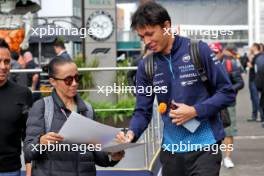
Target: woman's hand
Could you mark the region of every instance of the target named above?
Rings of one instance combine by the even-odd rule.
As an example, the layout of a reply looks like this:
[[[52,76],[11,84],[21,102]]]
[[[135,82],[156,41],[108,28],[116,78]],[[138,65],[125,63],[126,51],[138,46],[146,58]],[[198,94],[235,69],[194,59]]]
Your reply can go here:
[[[48,133],[40,137],[40,144],[53,144],[57,142],[60,142],[64,140],[64,138],[58,134],[53,132],[48,132]]]
[[[111,160],[114,161],[119,161],[125,156],[125,152],[123,151],[119,151],[121,152],[111,153],[110,152],[111,158]]]

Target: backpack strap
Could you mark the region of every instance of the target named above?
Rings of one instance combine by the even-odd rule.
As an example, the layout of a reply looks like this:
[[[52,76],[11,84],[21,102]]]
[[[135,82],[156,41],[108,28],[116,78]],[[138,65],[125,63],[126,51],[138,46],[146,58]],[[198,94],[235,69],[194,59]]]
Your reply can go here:
[[[44,113],[45,125],[45,133],[50,132],[52,122],[54,113],[54,102],[52,96],[48,96],[43,98],[44,99],[45,109]],[[84,115],[88,118],[93,119],[94,119],[94,111],[90,103],[84,102],[87,109],[87,110]]]
[[[45,126],[45,131],[46,133],[50,131],[51,127],[52,119],[53,121],[54,109],[54,102],[52,96],[48,96],[43,98],[44,100],[44,106],[45,104],[44,108],[45,106],[44,110],[45,108],[44,112]]]
[[[154,74],[154,53],[152,53],[150,54],[145,57],[144,58],[145,73],[146,73],[148,79],[152,82]]]
[[[210,95],[212,94],[212,92],[210,88],[210,85],[206,70],[202,62],[199,51],[199,41],[193,40],[191,38],[190,43],[190,52],[191,58],[193,62],[194,66],[197,71],[201,81],[202,81]]]
[[[199,50],[199,41],[193,40],[191,40],[190,47],[190,54],[194,65],[199,75],[202,82],[204,82],[208,81],[208,77],[205,69],[200,57]]]
[[[212,92],[210,89],[210,85],[206,70],[201,60],[199,52],[199,41],[194,40],[190,40],[190,53],[194,66],[197,71],[201,81],[202,81],[210,95]],[[144,58],[144,60],[145,72],[149,80],[153,81],[154,71],[154,53],[152,53],[150,54]]]
[[[90,103],[84,102],[86,106],[87,110],[85,113],[85,115],[88,119],[89,118],[93,120],[95,116],[94,110],[93,109]]]

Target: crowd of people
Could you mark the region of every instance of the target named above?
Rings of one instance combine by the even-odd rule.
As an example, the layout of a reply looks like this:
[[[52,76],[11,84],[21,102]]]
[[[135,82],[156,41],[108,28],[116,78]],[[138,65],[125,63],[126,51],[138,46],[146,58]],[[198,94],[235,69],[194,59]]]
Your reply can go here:
[[[208,44],[202,41],[194,42],[188,38],[177,35],[164,35],[164,28],[171,28],[171,19],[166,9],[156,2],[150,1],[140,5],[132,17],[131,27],[140,37],[145,45],[144,59],[137,60],[138,71],[129,73],[133,86],[166,86],[168,91],[164,93],[157,93],[150,96],[143,92],[136,92],[136,106],[127,132],[120,131],[116,137],[120,143],[136,142],[147,127],[152,117],[154,97],[157,97],[158,103],[166,104],[166,110],[161,114],[164,126],[160,155],[163,176],[181,176],[190,175],[219,176],[222,161],[226,168],[234,167],[231,155],[233,150],[228,150],[234,143],[234,138],[237,134],[236,121],[236,95],[244,87],[243,72],[249,69],[249,87],[252,106],[252,115],[247,121],[261,121],[264,128],[264,54],[263,44],[254,43],[250,48],[248,57],[240,61],[232,48],[223,48],[221,43],[212,43]],[[51,175],[55,176],[96,175],[96,164],[104,167],[116,165],[124,156],[124,151],[113,153],[109,153],[98,151],[91,151],[81,154],[77,151],[70,151],[62,152],[58,151],[39,153],[33,146],[61,143],[65,140],[58,132],[69,116],[71,112],[77,112],[88,118],[94,119],[94,112],[80,97],[77,93],[78,86],[80,79],[76,64],[72,60],[61,41],[55,41],[54,48],[57,56],[48,63],[47,70],[50,84],[54,88],[48,102],[52,104],[52,119],[49,127],[46,123],[47,113],[46,99],[37,94],[30,92],[39,89],[40,77],[38,73],[23,74],[9,73],[10,69],[33,69],[37,66],[30,51],[15,53],[10,52],[9,46],[4,40],[0,39],[0,165],[0,176],[19,176],[21,167],[20,157],[21,153],[21,140],[24,141],[23,150],[25,155],[26,169],[27,176],[40,176]],[[223,159],[221,151],[215,154],[213,149],[216,145],[219,149],[222,143],[226,148]],[[191,145],[200,144],[198,148],[187,147],[183,149],[174,147],[182,144]],[[191,131],[185,124],[194,121],[198,127]],[[224,117],[229,121],[227,126],[223,126]],[[148,74],[148,66],[152,67],[153,73]],[[149,60],[153,61],[153,65],[146,65]],[[226,110],[227,115],[222,115],[222,110]],[[203,150],[205,146],[209,146],[209,150]],[[193,47],[196,47],[196,53],[193,53]]]
[[[260,43],[255,43],[250,47],[247,62],[247,67],[249,71],[249,85],[250,95],[252,107],[252,114],[248,121],[251,122],[253,121],[262,122],[262,126],[264,129],[264,119],[263,108],[264,110],[263,101],[263,93],[262,88],[264,79],[261,80],[263,72],[264,58],[264,45]],[[260,96],[262,97],[260,102]]]

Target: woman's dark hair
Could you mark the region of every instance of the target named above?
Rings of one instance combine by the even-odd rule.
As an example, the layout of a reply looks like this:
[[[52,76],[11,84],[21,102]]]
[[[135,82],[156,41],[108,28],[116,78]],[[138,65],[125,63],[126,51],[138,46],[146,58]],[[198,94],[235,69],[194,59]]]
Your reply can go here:
[[[9,46],[5,40],[1,38],[0,39],[0,48],[5,48],[9,50],[10,50]]]
[[[159,4],[156,3],[152,1],[148,1],[139,6],[135,13],[133,15],[131,19],[132,23],[131,22],[131,27],[134,31],[137,28],[142,28],[148,25],[150,26],[159,25],[163,28],[164,22],[169,21],[171,25],[171,19],[166,9]]]
[[[75,63],[72,60],[63,58],[60,56],[56,56],[55,58],[50,61],[48,65],[46,70],[47,70],[49,77],[55,77],[55,76],[57,73],[57,68],[55,67],[67,64]]]

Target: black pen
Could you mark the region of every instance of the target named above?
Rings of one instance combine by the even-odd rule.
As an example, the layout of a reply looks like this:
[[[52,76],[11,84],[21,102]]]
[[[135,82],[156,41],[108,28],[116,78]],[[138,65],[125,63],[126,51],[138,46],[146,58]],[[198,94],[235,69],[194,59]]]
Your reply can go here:
[[[124,127],[121,131],[125,132],[124,133],[125,138],[126,138],[126,142],[130,142],[127,136],[126,136],[128,131],[128,129]]]

